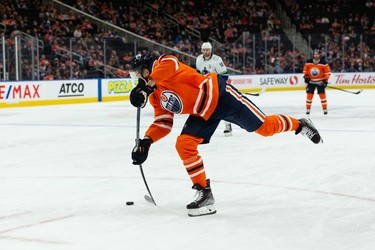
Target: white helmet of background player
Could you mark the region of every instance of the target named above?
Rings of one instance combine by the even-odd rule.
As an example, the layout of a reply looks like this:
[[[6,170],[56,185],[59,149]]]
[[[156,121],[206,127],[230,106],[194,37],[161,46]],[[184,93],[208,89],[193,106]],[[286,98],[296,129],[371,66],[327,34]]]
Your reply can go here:
[[[204,49],[208,49],[212,50],[212,46],[211,43],[207,42],[204,42],[201,47],[202,51]]]
[[[208,42],[204,42],[201,47],[201,52],[203,53],[204,57],[209,57],[211,55],[212,51],[212,47],[211,43]]]

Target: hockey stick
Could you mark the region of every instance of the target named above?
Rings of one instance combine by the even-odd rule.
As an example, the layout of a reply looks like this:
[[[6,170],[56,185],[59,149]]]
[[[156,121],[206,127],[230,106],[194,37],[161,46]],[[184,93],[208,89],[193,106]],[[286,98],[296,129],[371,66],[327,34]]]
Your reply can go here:
[[[360,90],[355,92],[344,89],[339,88],[327,85],[326,87],[329,88],[338,90],[348,93],[355,94],[359,94],[364,91],[363,90],[363,89]],[[310,80],[310,84],[313,84],[318,86],[322,86],[324,85],[318,82],[311,82]]]
[[[145,185],[149,195],[144,195],[145,200],[156,205],[156,203],[152,195],[145,177],[144,172],[142,166],[142,164],[139,164],[140,171]],[[137,108],[136,127],[136,147],[139,146],[140,138],[140,123],[141,107],[139,107]],[[135,74],[131,74],[131,78],[133,78],[133,80],[137,79],[138,77],[141,78]],[[143,77],[142,79],[146,82],[147,82]]]
[[[144,197],[147,201],[152,202],[155,206],[156,204],[156,203],[152,195],[145,177],[144,172],[142,166],[142,164],[139,164],[140,171],[145,185],[148,192],[149,196],[145,195]],[[139,144],[140,140],[140,119],[141,109],[139,106],[137,109],[137,116],[136,133],[136,148]]]
[[[254,96],[259,96],[265,92],[266,90],[266,86],[264,86],[258,93],[244,92],[243,94]]]
[[[356,95],[362,93],[363,91],[363,89],[358,90],[360,91],[355,91],[355,92],[344,89],[339,88],[331,86],[326,86],[329,88],[339,90],[347,93],[356,94]]]

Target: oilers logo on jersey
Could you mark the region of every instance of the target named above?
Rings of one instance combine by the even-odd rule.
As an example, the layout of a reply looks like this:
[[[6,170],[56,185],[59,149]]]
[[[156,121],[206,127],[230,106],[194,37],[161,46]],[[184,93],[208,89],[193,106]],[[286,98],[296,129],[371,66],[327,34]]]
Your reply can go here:
[[[160,103],[163,109],[167,110],[176,114],[178,114],[182,112],[183,108],[182,102],[179,96],[178,96],[174,93],[171,91],[163,91],[161,94],[160,99]]]
[[[310,70],[310,75],[314,77],[318,77],[320,73],[320,69],[316,67],[312,67]]]

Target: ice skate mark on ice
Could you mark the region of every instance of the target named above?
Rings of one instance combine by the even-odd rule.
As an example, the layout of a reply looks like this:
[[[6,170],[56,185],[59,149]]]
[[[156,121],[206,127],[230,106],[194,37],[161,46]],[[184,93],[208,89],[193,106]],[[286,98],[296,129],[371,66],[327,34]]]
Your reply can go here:
[[[252,183],[246,183],[221,181],[215,180],[215,183],[221,183],[236,184],[249,185],[258,186],[269,187],[274,188],[291,190],[307,192],[335,196],[354,199],[367,201],[371,202],[375,202],[375,198],[364,197],[353,195],[335,192],[333,192],[318,190],[303,188],[296,187],[282,186],[270,184]]]
[[[337,196],[355,199],[373,202],[375,202],[375,198],[364,197],[336,192],[332,192],[317,190],[301,188],[296,187],[280,186],[269,184],[254,183],[234,182],[215,180],[216,183],[223,183],[243,185],[247,185],[260,186],[277,188],[284,189],[314,193],[317,193],[327,195]],[[39,176],[21,177],[0,177],[0,179],[54,179],[52,178],[61,179],[137,179],[140,177],[117,176]],[[163,181],[167,180],[168,181],[178,181],[187,182],[187,179],[169,178],[159,178],[151,177],[148,179],[157,181],[158,180]]]
[[[341,197],[354,199],[372,202],[375,202],[375,198],[365,197],[354,195],[335,192],[333,192],[318,190],[303,188],[286,186],[282,186],[270,184],[255,183],[241,182],[233,182],[216,180],[215,178],[215,183],[222,183],[240,185],[246,185],[261,186],[275,188],[283,189],[306,192],[315,193],[326,195],[336,196]],[[150,179],[163,181],[167,180],[172,181],[181,181],[186,182],[186,180],[184,179],[172,178],[159,178],[151,177]]]
[[[2,176],[4,177],[0,177],[0,179],[136,179],[136,180],[140,178],[138,177],[118,176]]]
[[[62,220],[67,219],[75,216],[73,215],[67,215],[65,216],[64,216],[52,218],[45,220],[34,223],[23,225],[17,227],[6,229],[4,229],[0,230],[0,234],[8,233],[9,232],[15,231],[17,230],[26,228],[39,226],[45,224]],[[3,235],[0,235],[1,236]]]
[[[372,202],[375,202],[375,198],[365,197],[354,195],[336,192],[333,192],[318,190],[303,188],[286,186],[282,186],[270,184],[255,183],[241,182],[233,182],[216,180],[215,178],[215,183],[222,183],[240,185],[248,185],[259,186],[275,188],[290,190],[298,191],[321,194],[347,198],[360,200]],[[163,181],[167,180],[168,181],[179,181],[186,182],[186,180],[184,179],[172,178],[158,178],[152,177],[148,179],[151,179],[156,181],[158,180]]]
[[[11,218],[18,217],[28,214],[33,213],[30,211],[24,211],[26,212],[22,212],[6,215],[0,215],[0,220]]]
[[[60,241],[46,240],[38,239],[26,238],[20,237],[4,236],[0,236],[0,239],[9,240],[13,240],[25,242],[30,242],[46,244],[53,244],[57,245],[70,244],[70,243]]]
[[[98,128],[131,128],[135,126],[132,126],[121,125],[101,124],[53,124],[29,123],[0,123],[0,126],[12,126],[31,127],[79,127]]]

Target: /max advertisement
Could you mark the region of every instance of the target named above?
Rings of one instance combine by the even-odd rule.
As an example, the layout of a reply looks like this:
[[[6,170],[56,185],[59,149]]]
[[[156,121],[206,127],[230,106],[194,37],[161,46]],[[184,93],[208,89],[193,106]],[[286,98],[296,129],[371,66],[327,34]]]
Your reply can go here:
[[[93,79],[91,80],[80,80],[36,81],[24,81],[0,82],[0,107],[32,106],[39,105],[66,104],[77,103],[98,102],[98,79]]]

